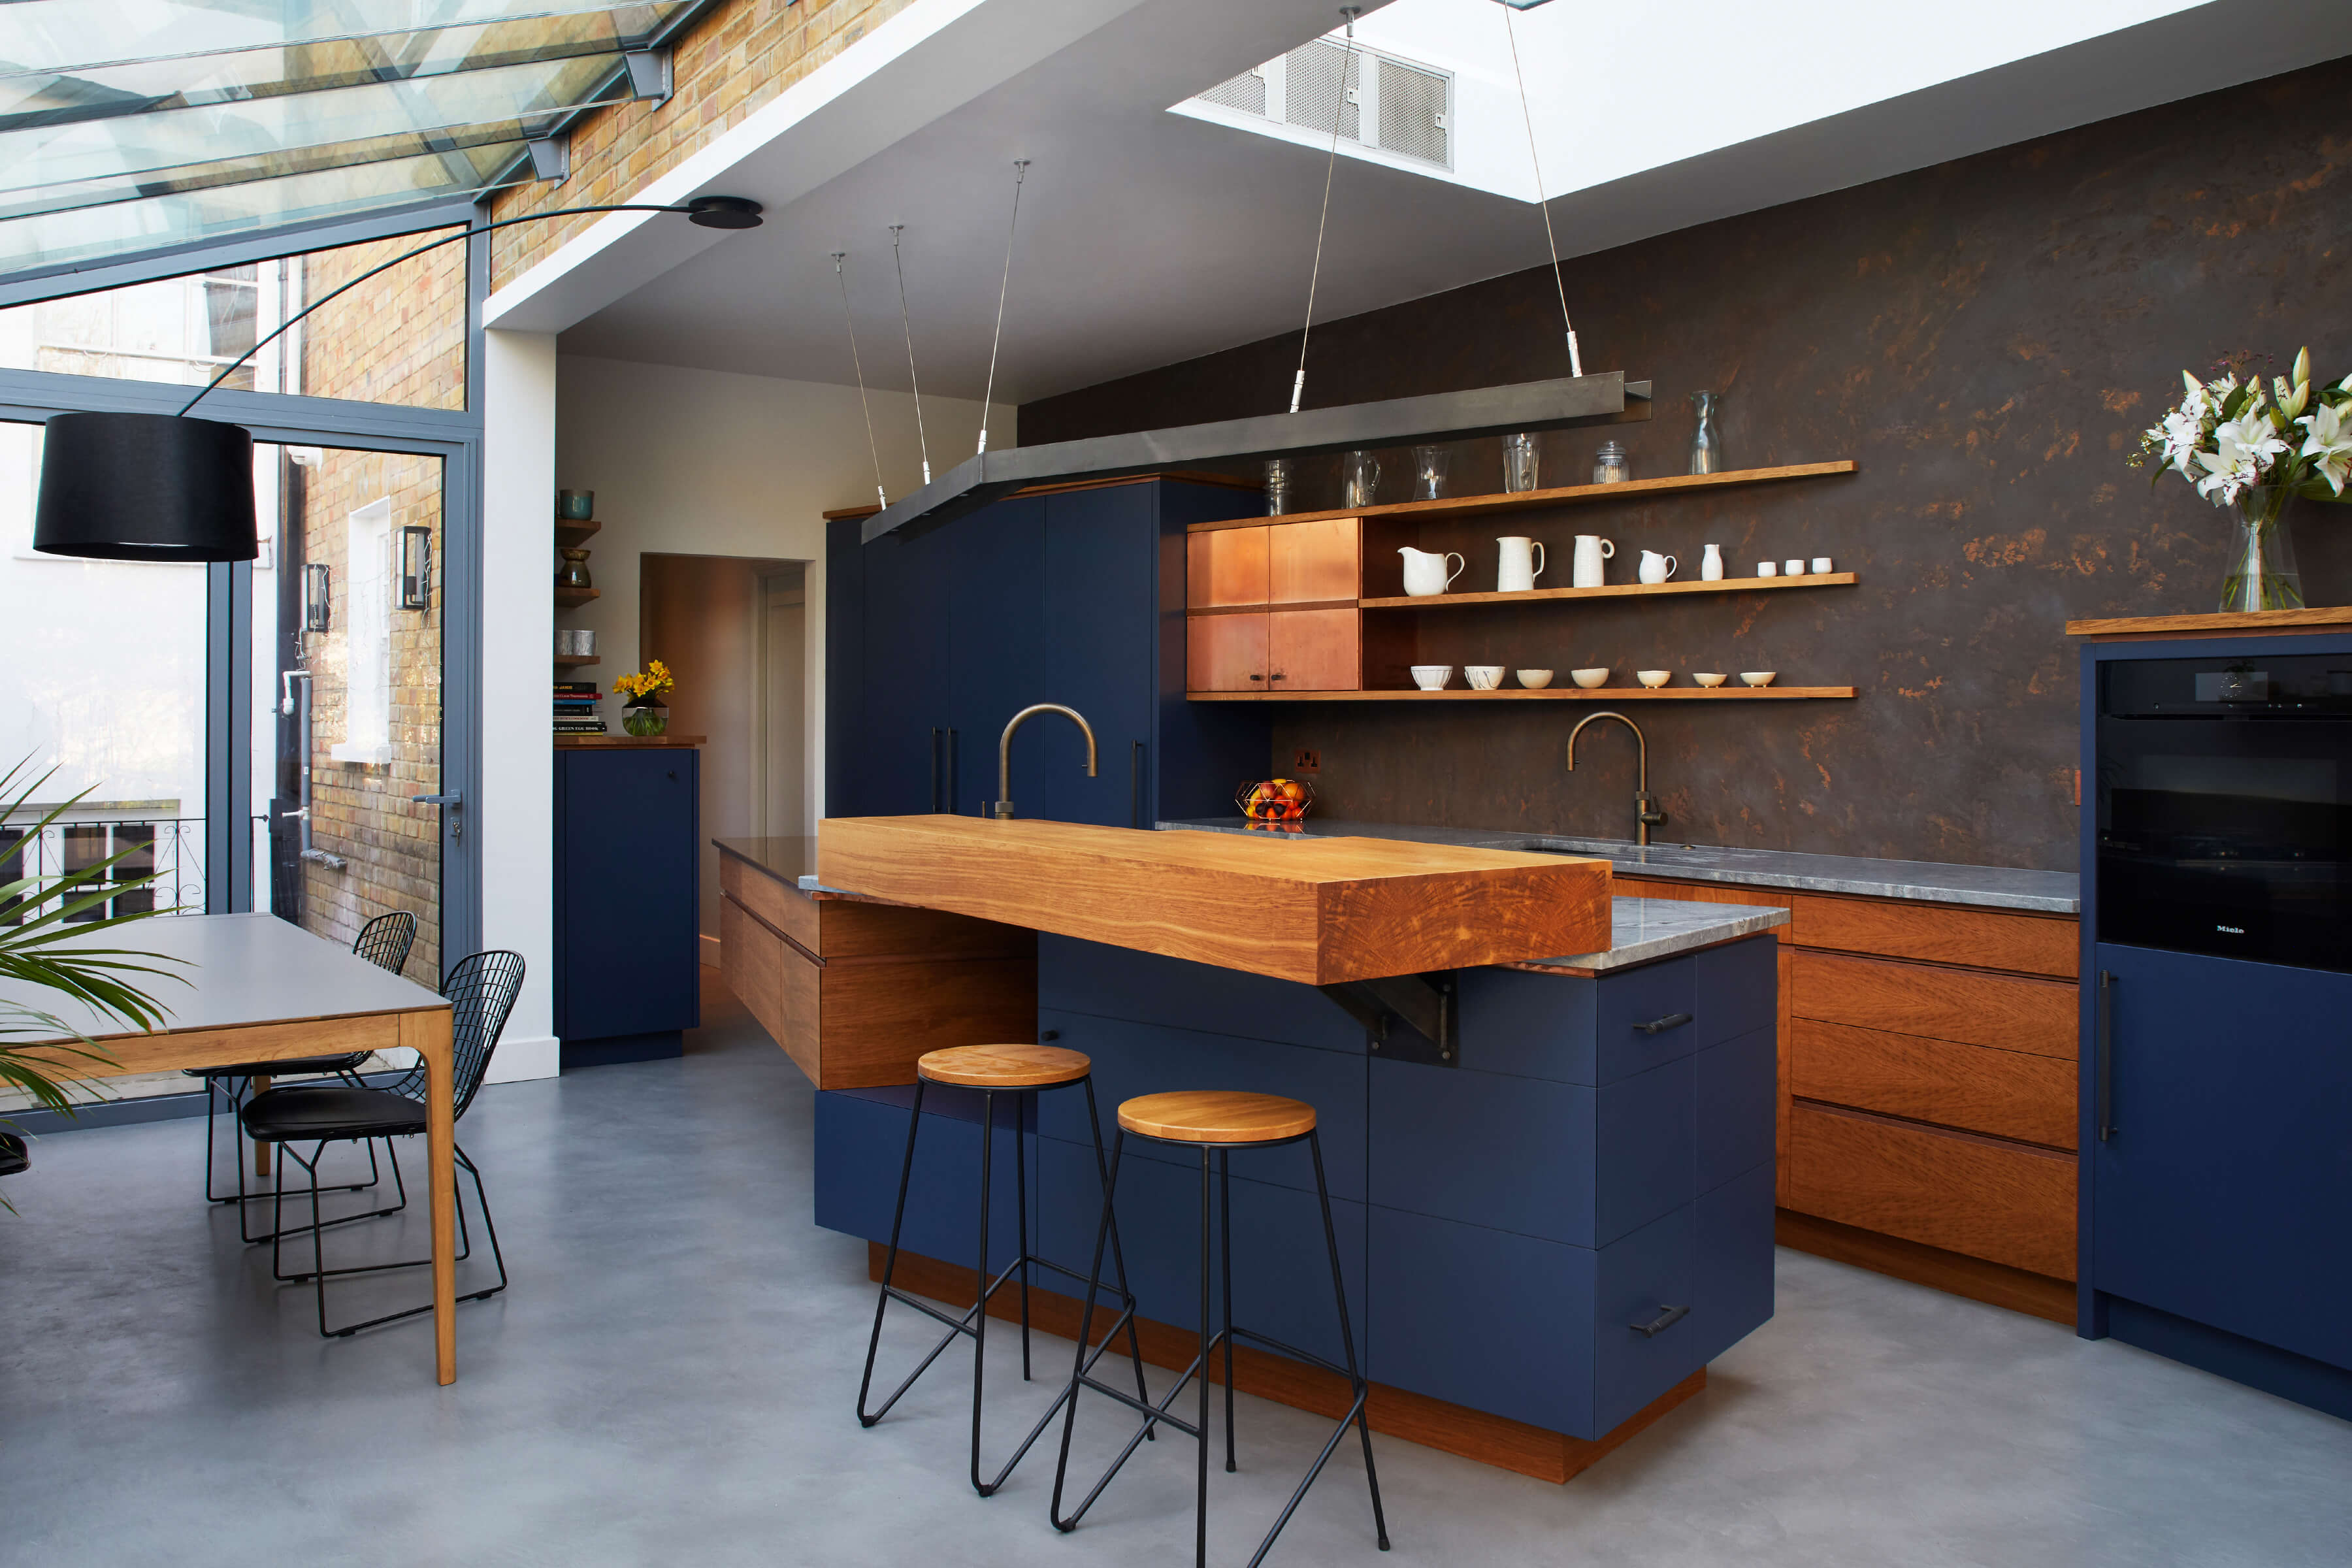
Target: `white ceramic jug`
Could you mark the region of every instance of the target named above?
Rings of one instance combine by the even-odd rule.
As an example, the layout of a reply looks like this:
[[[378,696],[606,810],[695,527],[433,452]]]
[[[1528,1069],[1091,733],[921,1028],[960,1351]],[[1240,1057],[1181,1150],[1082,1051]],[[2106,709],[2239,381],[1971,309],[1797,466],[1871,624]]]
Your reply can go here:
[[[1596,587],[1605,585],[1604,563],[1614,555],[1613,542],[1598,536],[1580,535],[1576,537],[1572,563],[1571,585],[1577,587]]]
[[[1713,543],[1705,544],[1701,573],[1702,581],[1718,581],[1724,578],[1724,564],[1719,545]]]
[[[1544,545],[1527,537],[1507,536],[1498,538],[1496,543],[1500,546],[1496,592],[1532,591],[1534,581],[1544,570]]]
[[[1465,566],[1464,557],[1457,552],[1438,553],[1423,552],[1410,547],[1399,547],[1403,562],[1403,580],[1406,595],[1429,596],[1444,594]],[[1446,569],[1449,562],[1454,563],[1451,572]]]
[[[1675,556],[1644,550],[1642,554],[1637,575],[1643,584],[1662,584],[1672,578],[1678,567],[1678,561]]]

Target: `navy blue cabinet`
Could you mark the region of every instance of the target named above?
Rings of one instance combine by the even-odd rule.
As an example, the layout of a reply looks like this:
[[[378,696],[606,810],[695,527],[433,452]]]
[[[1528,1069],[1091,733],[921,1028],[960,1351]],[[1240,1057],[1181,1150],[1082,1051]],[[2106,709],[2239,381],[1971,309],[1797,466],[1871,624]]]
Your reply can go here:
[[[2352,707],[2334,694],[2352,638],[2308,637],[2090,647],[2084,660],[2085,779],[2097,781],[2084,821],[2080,1331],[2112,1336],[2352,1419],[2352,1031],[2351,925]]]
[[[938,529],[859,544],[856,520],[835,520],[828,535],[828,815],[982,814],[998,795],[998,739],[1013,714],[1035,702],[1063,703],[1087,716],[1098,740],[1098,773],[1086,775],[1083,737],[1065,719],[1043,716],[1024,726],[1013,748],[1011,794],[1020,816],[1123,826],[1226,809],[1235,784],[1265,773],[1269,733],[1265,715],[1227,705],[1188,705],[1183,700],[1183,530],[1189,522],[1248,514],[1259,505],[1255,493],[1225,486],[1148,478],[1088,489],[1005,499]]]
[[[684,746],[651,748],[557,748],[554,773],[554,1024],[565,1068],[679,1055],[682,1031],[698,1025],[698,752]]]

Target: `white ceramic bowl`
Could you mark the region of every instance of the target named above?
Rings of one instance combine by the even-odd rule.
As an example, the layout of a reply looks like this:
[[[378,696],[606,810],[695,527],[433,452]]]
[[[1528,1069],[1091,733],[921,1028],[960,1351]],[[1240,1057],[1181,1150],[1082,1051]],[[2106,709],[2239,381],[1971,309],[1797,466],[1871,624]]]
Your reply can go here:
[[[1745,684],[1752,688],[1762,688],[1770,685],[1778,672],[1769,671],[1741,672],[1740,678]]]
[[[1588,689],[1600,688],[1604,684],[1612,671],[1608,667],[1594,668],[1579,668],[1571,671],[1571,677],[1577,686]]]
[[[1507,667],[1496,666],[1464,666],[1465,676],[1472,689],[1481,690],[1495,690],[1501,685]]]
[[[1550,669],[1519,669],[1515,672],[1521,687],[1531,689],[1539,689],[1548,687],[1553,680],[1555,672]]]
[[[1695,673],[1693,679],[1700,687],[1712,689],[1722,687],[1727,679],[1727,675],[1721,673]]]
[[[1413,666],[1409,668],[1417,687],[1423,690],[1437,690],[1444,688],[1451,679],[1454,666]]]
[[[1643,670],[1636,672],[1637,679],[1643,687],[1654,689],[1664,687],[1671,679],[1672,672],[1668,670]]]

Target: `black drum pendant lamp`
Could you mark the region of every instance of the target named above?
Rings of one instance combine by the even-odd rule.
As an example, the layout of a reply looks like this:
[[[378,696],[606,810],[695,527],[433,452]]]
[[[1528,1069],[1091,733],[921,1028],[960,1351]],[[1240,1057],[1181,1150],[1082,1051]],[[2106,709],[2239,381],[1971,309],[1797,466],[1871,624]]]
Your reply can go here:
[[[176,414],[76,412],[54,416],[46,422],[33,549],[56,555],[110,560],[202,563],[251,561],[258,554],[258,529],[254,507],[251,433],[240,425],[190,417],[188,412],[257,350],[349,289],[425,252],[517,223],[588,213],[638,211],[682,213],[699,226],[729,230],[761,226],[761,205],[743,197],[703,196],[679,206],[630,204],[546,211],[475,226],[434,240],[361,274],[299,311],[223,369]]]

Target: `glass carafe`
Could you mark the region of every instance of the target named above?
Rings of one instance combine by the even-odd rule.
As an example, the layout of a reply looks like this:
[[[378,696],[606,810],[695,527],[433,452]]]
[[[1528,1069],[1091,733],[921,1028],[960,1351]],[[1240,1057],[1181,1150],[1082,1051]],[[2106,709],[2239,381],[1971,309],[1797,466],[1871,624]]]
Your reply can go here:
[[[1689,472],[1694,475],[1714,474],[1724,470],[1721,436],[1717,420],[1720,394],[1710,391],[1698,391],[1690,395],[1696,412],[1696,420],[1690,452]]]

